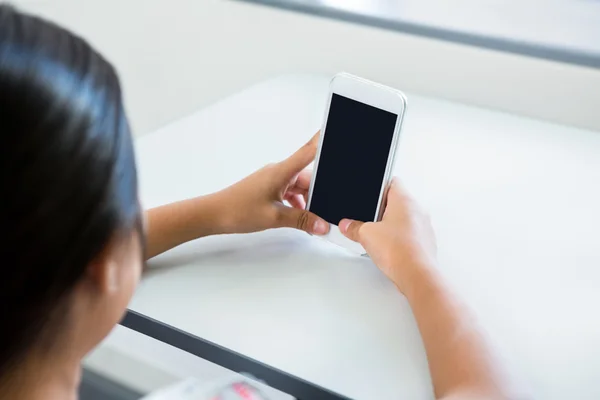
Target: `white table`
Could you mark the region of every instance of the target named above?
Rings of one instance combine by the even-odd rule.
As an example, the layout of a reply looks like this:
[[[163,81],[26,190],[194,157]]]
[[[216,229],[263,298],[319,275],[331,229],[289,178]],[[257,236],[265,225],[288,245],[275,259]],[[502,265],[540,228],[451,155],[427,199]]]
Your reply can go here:
[[[600,399],[600,158],[600,134],[408,94],[409,108],[395,172],[431,212],[439,241],[441,271],[470,307],[511,370],[529,384],[537,399]],[[356,257],[311,236],[291,230],[279,230],[247,235],[217,236],[189,243],[154,259],[129,309],[255,359],[354,399],[431,399],[433,395],[423,346],[407,301],[368,259]],[[266,81],[136,141],[144,206],[150,207],[218,190],[267,163],[284,158],[307,140],[320,126],[328,82],[327,76],[289,75]]]

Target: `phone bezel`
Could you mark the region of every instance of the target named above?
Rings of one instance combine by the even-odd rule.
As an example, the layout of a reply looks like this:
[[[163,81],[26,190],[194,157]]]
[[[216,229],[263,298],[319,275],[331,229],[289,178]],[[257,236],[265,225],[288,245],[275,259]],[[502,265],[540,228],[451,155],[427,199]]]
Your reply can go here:
[[[398,143],[407,104],[406,96],[398,90],[357,77],[347,73],[339,73],[332,78],[324,115],[312,179],[310,184],[306,209],[309,211],[312,198],[314,185],[318,174],[321,151],[326,129],[333,94],[337,94],[368,105],[393,113],[398,116],[395,127],[380,191],[376,210],[372,221],[380,221],[383,215],[385,195],[389,185],[395,162]],[[364,249],[356,243],[351,241],[343,236],[336,224],[330,224],[330,233],[322,238],[364,255]]]

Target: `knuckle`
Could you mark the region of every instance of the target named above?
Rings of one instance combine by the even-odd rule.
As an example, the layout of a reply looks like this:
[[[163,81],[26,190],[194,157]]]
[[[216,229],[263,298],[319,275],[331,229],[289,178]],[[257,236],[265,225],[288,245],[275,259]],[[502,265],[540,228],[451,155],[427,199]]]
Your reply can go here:
[[[354,221],[350,224],[349,229],[349,231],[348,231],[350,238],[356,241],[359,241],[363,232],[364,223],[358,221]]]
[[[308,228],[310,216],[309,218],[309,212],[307,211],[302,211],[297,221],[297,229],[301,230],[305,230]]]

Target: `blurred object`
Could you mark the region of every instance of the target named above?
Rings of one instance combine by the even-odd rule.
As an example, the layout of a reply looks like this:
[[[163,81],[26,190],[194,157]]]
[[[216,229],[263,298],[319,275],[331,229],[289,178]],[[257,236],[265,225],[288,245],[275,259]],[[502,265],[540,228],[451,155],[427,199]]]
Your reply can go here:
[[[79,389],[79,400],[104,400],[108,399],[115,400],[135,400],[140,399],[142,393],[88,369],[89,368],[84,368],[82,372],[82,377]]]
[[[257,388],[248,381],[238,379],[232,382],[220,383],[204,383],[194,379],[189,379],[168,387],[146,397],[142,400],[170,400],[174,399],[181,400],[270,400]]]
[[[268,400],[258,389],[245,382],[238,382],[232,384],[225,388],[218,394],[210,400]]]
[[[171,391],[189,381],[192,390],[202,390],[200,400],[211,400],[225,391],[233,384],[243,382],[253,388],[257,388],[262,396],[270,400],[294,400],[294,397],[271,386],[278,383],[276,378],[269,384],[249,373],[239,373],[203,359],[195,355],[119,325],[98,349],[91,354],[84,362],[85,368],[99,378],[92,382],[100,397],[81,397],[81,400],[137,400],[145,396],[154,399],[166,391],[170,396],[174,396]],[[111,386],[125,387],[138,396],[112,396]],[[182,397],[170,397],[174,400],[178,400]],[[114,348],[115,342],[121,343]]]

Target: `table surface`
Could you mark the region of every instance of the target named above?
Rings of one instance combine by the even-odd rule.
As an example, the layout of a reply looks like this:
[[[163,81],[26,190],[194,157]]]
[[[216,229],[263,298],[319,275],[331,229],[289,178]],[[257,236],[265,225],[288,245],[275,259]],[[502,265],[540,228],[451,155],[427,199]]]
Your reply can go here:
[[[600,283],[600,134],[409,94],[409,106],[395,172],[430,212],[438,235],[441,273],[471,309],[507,367],[527,384],[538,399],[600,398]],[[131,304],[130,309],[355,399],[434,398],[424,348],[407,301],[368,259],[357,257],[323,241],[297,231],[283,229],[247,235],[216,236],[193,241],[154,259]],[[305,142],[320,126],[327,93],[328,77],[305,75],[286,75],[261,83],[136,141],[143,204],[150,207],[218,190],[270,162],[281,160]]]

